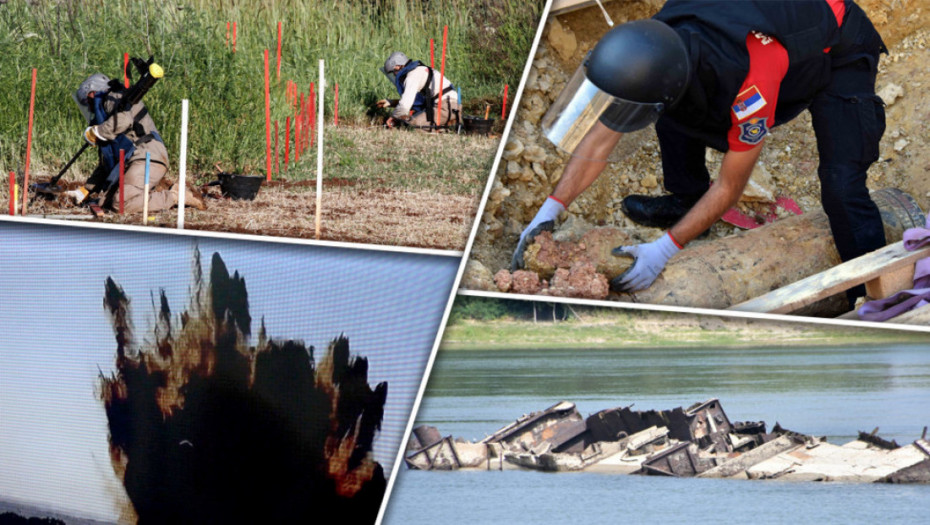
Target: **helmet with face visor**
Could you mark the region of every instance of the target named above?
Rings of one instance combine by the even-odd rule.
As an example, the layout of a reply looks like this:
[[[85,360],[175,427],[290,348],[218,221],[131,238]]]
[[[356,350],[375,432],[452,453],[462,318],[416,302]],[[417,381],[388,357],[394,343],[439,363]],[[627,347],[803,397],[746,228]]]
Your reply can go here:
[[[395,67],[400,66],[402,67],[409,62],[409,58],[402,52],[393,52],[385,62],[381,72],[387,76],[393,86],[396,82],[396,76]]]
[[[96,73],[86,78],[72,95],[72,97],[89,125],[93,119],[93,111],[91,108],[89,98],[94,93],[101,92],[109,90],[110,78],[101,73]]]
[[[656,122],[664,111],[678,102],[687,88],[690,78],[690,67],[687,50],[681,38],[672,28],[660,21],[649,19],[623,24],[606,33],[588,55],[543,118],[542,123],[544,135],[560,149],[572,153],[598,121],[614,132],[630,133],[644,128]],[[609,160],[617,160],[613,154]]]

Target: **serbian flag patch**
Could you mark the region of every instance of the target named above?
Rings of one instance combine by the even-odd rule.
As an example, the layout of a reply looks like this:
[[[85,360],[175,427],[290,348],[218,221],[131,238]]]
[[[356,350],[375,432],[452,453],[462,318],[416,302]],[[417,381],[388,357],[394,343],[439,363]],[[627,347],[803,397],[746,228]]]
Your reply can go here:
[[[766,101],[754,84],[753,86],[740,93],[737,97],[732,108],[738,120],[743,120],[761,109],[766,105]]]

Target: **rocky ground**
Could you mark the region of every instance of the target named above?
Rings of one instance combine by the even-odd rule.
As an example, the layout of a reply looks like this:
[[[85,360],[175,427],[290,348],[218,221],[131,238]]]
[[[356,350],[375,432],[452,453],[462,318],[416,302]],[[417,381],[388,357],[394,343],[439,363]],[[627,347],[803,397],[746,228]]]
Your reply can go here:
[[[600,11],[594,7],[550,18],[534,61],[474,245],[462,287],[498,291],[492,275],[508,266],[520,233],[559,179],[569,155],[559,151],[540,134],[539,121],[582,59],[608,28]],[[930,10],[918,0],[864,0],[859,2],[883,37],[890,52],[882,57],[876,89],[886,104],[887,127],[880,146],[881,158],[869,170],[869,188],[875,189],[895,187],[913,196],[925,212],[930,206],[930,97],[924,93],[930,85]],[[626,218],[619,207],[623,197],[629,194],[663,194],[663,180],[655,132],[650,128],[620,141],[628,151],[625,161],[610,165],[602,176],[569,207],[554,238],[575,240],[595,226],[610,226],[620,229],[635,242],[652,241],[662,233],[660,229],[641,227]],[[740,209],[763,212],[780,194],[793,198],[804,212],[820,210],[816,143],[808,112],[771,132]],[[662,5],[662,0],[615,0],[605,6],[616,24],[653,15]],[[737,228],[718,220],[708,237],[691,244],[706,243],[735,233]],[[713,177],[723,155],[708,149],[708,167]],[[778,216],[788,215],[787,211],[775,206]]]

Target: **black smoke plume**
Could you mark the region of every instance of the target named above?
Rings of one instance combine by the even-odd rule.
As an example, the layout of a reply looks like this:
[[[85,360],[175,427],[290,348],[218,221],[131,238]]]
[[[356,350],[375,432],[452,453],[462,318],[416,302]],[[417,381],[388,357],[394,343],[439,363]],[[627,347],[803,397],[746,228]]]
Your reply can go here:
[[[131,325],[130,300],[110,277],[105,284],[104,306],[111,318],[117,344],[115,375],[101,378],[101,396],[108,420],[111,461],[126,490],[139,523],[374,523],[386,486],[382,466],[371,458],[372,442],[381,425],[388,384],[380,383],[372,391],[367,382],[368,360],[350,355],[348,338],[340,334],[319,359],[301,341],[269,339],[262,319],[257,345],[249,346],[252,325],[244,277],[229,274],[219,254],[213,255],[208,282],[202,274],[199,251],[195,249],[190,304],[180,316],[173,316],[163,289],[154,303],[156,314],[151,332],[138,341]]]

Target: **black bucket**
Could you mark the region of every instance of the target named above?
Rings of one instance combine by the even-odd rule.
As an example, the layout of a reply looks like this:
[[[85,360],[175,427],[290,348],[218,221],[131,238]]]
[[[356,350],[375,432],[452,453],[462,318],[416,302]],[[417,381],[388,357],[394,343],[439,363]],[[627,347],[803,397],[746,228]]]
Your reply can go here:
[[[465,116],[463,120],[465,132],[469,134],[475,134],[488,135],[488,134],[495,119],[486,119],[470,116]]]
[[[219,173],[217,181],[211,182],[210,185],[220,185],[221,192],[224,197],[228,197],[234,200],[254,200],[265,177],[257,175],[243,175],[228,173]]]

